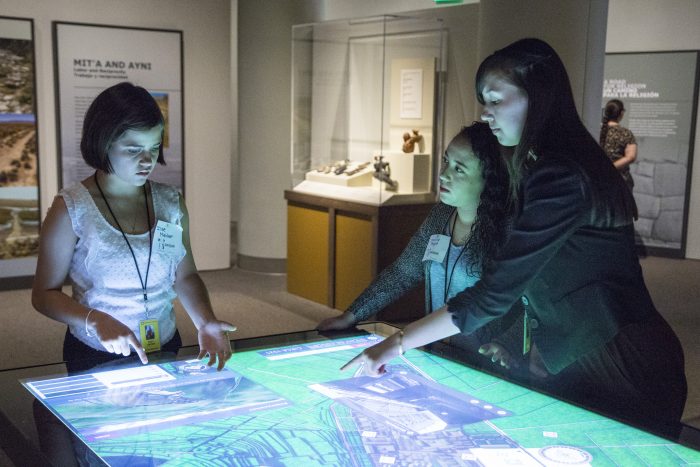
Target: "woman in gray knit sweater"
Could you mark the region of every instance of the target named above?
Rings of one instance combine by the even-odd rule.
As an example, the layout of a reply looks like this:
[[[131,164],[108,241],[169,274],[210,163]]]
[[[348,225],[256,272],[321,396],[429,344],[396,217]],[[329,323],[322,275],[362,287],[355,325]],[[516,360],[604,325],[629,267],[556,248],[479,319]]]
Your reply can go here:
[[[397,260],[379,274],[376,278],[342,315],[322,321],[318,326],[318,330],[335,330],[346,329],[370,317],[414,288],[424,283],[426,292],[425,305],[427,314],[439,309],[453,296],[477,282],[483,269],[494,256],[498,246],[503,243],[507,229],[507,173],[495,138],[486,124],[475,122],[471,126],[465,127],[452,139],[444,155],[440,179],[440,201],[432,210]],[[520,329],[518,325],[511,326],[517,312],[470,336],[460,336],[461,345],[471,350],[477,350],[506,367],[510,366],[511,356],[521,352],[514,343],[519,339],[507,335]],[[504,334],[503,339],[495,339]]]

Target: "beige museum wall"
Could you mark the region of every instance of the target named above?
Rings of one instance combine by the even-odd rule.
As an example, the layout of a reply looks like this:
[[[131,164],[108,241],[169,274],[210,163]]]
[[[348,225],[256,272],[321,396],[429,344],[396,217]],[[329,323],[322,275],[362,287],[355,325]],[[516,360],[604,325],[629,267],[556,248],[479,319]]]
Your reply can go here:
[[[184,0],[0,0],[0,15],[32,18],[34,22],[39,139],[41,205],[44,215],[58,189],[58,173],[52,37],[51,39],[51,21],[63,21],[182,30],[184,39],[184,83],[185,189],[190,217],[193,250],[199,269],[217,269],[230,267],[231,161],[232,152],[231,131],[233,127],[231,96],[231,8],[229,0],[208,0],[201,2]]]
[[[608,28],[606,46],[606,52],[631,52],[700,50],[700,2],[696,0],[610,0],[609,5]],[[700,259],[700,128],[696,128],[694,147],[692,177],[687,234],[686,258]]]
[[[238,196],[232,196],[239,206],[238,229],[238,264],[245,266],[245,257],[279,260],[286,257],[286,208],[282,191],[290,185],[291,45],[291,24],[314,21],[312,16],[307,17],[297,12],[304,2],[267,0],[238,0],[237,40],[238,46],[238,86],[237,90],[239,110],[238,125],[238,169],[240,190]],[[285,271],[282,264],[280,272]]]

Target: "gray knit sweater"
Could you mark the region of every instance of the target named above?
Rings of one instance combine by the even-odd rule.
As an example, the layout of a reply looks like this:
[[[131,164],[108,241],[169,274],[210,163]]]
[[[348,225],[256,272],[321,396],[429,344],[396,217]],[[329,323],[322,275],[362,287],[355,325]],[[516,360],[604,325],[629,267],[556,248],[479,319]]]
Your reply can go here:
[[[384,269],[362,293],[352,302],[347,311],[353,314],[356,322],[366,320],[405,294],[423,283],[425,287],[425,306],[426,314],[432,312],[431,305],[432,301],[430,293],[430,262],[422,263],[423,256],[431,235],[443,233],[451,215],[455,208],[438,202],[433,208],[401,254],[391,265]],[[484,343],[494,340],[506,347],[512,355],[518,355],[522,350],[522,322],[523,314],[518,302],[517,306],[507,315],[490,323],[478,332],[477,338]]]

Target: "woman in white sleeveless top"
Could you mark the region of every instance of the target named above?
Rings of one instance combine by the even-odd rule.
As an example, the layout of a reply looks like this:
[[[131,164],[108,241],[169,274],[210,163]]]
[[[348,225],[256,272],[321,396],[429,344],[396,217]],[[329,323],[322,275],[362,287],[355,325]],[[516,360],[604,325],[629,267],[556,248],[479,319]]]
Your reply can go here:
[[[158,105],[146,90],[128,83],[120,83],[105,90],[93,101],[85,116],[80,150],[86,163],[95,169],[94,175],[61,191],[54,201],[42,226],[40,248],[32,298],[33,307],[47,316],[68,325],[64,347],[64,358],[70,371],[77,371],[136,352],[143,364],[148,362],[147,351],[176,350],[182,344],[176,328],[172,302],[177,295],[197,329],[201,358],[209,354],[208,364],[222,368],[232,354],[227,332],[236,330],[234,325],[216,319],[204,284],[197,272],[190,248],[188,214],[182,197],[175,188],[148,180],[156,162],[164,164],[162,144],[164,121]],[[67,277],[72,287],[72,297],[61,291]]]

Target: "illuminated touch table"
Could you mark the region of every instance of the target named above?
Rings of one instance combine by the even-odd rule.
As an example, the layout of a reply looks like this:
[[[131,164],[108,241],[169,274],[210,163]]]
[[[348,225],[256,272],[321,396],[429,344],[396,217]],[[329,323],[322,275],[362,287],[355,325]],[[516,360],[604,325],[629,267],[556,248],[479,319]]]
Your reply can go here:
[[[509,382],[456,361],[453,348],[440,344],[428,350],[414,350],[391,362],[387,376],[375,378],[340,372],[339,367],[362,349],[396,330],[382,323],[371,323],[352,333],[332,334],[332,339],[312,331],[233,341],[234,355],[222,373],[209,369],[196,360],[196,347],[183,347],[179,356],[150,364],[99,368],[88,374],[66,377],[63,363],[0,372],[0,435],[3,448],[17,465],[44,465],[32,410],[34,394],[80,437],[78,448],[88,446],[108,465],[303,465],[394,466],[405,465],[581,465],[679,465],[700,463],[700,451],[657,436]],[[683,444],[693,444],[698,432],[686,426],[682,435]]]

